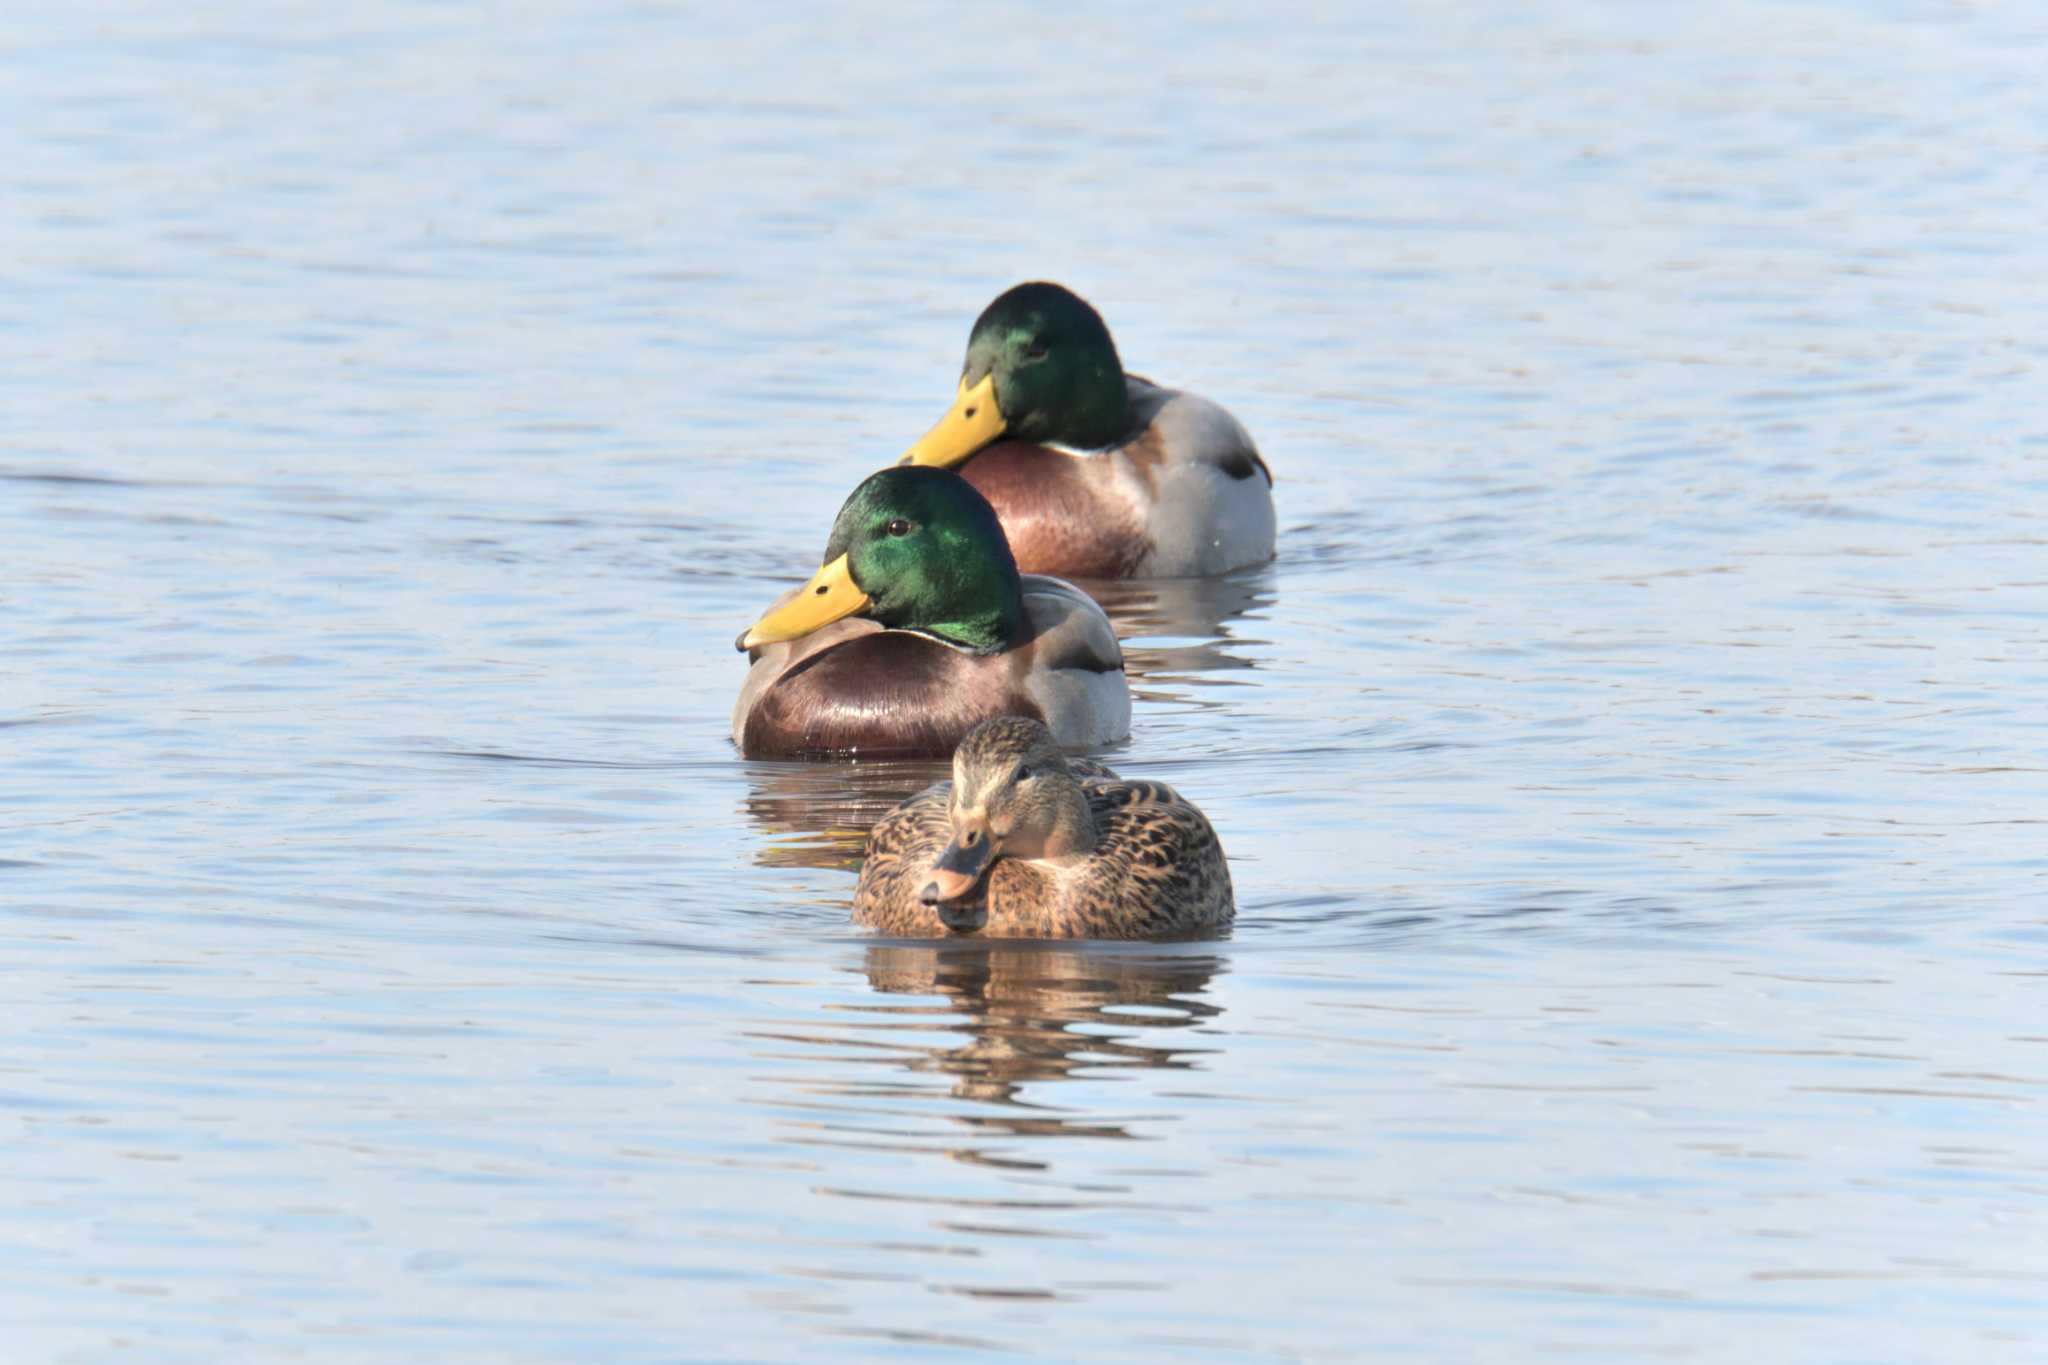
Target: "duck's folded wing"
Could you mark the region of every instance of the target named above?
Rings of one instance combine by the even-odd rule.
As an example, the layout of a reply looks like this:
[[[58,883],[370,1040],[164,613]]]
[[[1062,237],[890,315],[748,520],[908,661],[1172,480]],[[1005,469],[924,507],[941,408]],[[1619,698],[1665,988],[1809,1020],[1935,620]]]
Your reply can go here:
[[[1119,740],[1129,734],[1131,702],[1121,649],[1110,622],[1099,606],[1082,591],[1058,579],[1027,574],[1024,578],[1025,607],[1035,636],[1009,656],[1013,690],[1032,705],[1063,747],[1084,749]]]
[[[1124,665],[1121,648],[1108,617],[1090,596],[1065,580],[1044,575],[1021,575],[1025,611],[1033,628],[1032,661],[1034,668],[1077,669],[1093,672],[1121,671]]]
[[[1090,873],[1090,895],[1128,908],[1134,937],[1192,932],[1228,924],[1234,916],[1234,899],[1226,860],[1214,831],[1201,811],[1164,784],[1140,779],[1088,784],[1087,793],[1099,840]]]
[[[1236,481],[1260,475],[1270,488],[1274,480],[1247,430],[1226,408],[1197,394],[1165,388],[1142,378],[1127,375],[1127,392],[1132,413],[1141,420],[1148,439],[1177,460],[1198,460],[1212,465]]]
[[[935,916],[921,905],[921,891],[932,875],[932,866],[951,837],[950,803],[951,783],[944,780],[903,801],[871,830],[854,900],[855,921],[894,932],[931,932],[926,920],[936,924]]]

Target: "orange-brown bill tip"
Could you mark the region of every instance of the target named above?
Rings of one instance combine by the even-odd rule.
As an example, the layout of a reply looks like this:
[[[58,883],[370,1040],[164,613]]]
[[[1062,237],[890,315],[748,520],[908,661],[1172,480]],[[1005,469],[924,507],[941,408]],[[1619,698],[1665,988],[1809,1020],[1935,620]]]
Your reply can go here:
[[[959,872],[937,867],[923,892],[923,899],[928,904],[937,904],[958,899],[972,892],[978,882],[978,878]]]

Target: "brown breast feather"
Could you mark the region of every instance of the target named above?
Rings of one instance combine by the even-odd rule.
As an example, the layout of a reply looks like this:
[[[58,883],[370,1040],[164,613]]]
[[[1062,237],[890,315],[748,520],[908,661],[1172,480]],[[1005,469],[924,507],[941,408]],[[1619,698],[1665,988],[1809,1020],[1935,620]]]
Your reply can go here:
[[[946,756],[979,721],[1003,711],[1044,720],[1037,707],[1011,684],[1012,661],[1003,655],[977,657],[907,631],[885,631],[861,636],[800,660],[765,689],[744,724],[742,750],[750,757],[822,756],[856,751],[865,756]]]
[[[1151,551],[1148,535],[1126,500],[1117,497],[1111,482],[1114,472],[1105,456],[1074,457],[1027,442],[1001,441],[973,456],[959,471],[996,509],[1021,572],[1066,576],[1109,578],[1130,576]]]

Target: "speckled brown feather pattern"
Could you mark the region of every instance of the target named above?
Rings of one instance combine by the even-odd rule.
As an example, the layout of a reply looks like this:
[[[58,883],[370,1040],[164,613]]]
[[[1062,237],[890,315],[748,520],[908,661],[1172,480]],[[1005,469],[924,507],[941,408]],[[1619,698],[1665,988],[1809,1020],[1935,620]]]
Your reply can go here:
[[[1095,849],[1070,861],[1071,865],[1006,858],[997,861],[977,894],[986,905],[985,937],[1152,939],[1189,937],[1221,929],[1235,917],[1228,865],[1213,829],[1202,812],[1162,782],[1123,780],[1103,765],[1068,760],[1082,786],[1096,830]],[[938,782],[902,804],[872,830],[854,904],[855,922],[902,937],[948,937],[952,932],[920,898],[934,863],[953,835],[949,810],[953,783]]]

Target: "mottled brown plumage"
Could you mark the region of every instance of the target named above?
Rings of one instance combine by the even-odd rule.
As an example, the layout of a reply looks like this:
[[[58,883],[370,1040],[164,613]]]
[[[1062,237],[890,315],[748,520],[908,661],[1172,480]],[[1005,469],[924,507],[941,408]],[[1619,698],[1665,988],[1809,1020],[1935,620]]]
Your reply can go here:
[[[1228,926],[1235,910],[1228,868],[1215,833],[1200,811],[1162,783],[1121,779],[1109,768],[1065,758],[1043,724],[1008,715],[980,725],[955,750],[953,781],[938,783],[901,804],[872,830],[854,902],[855,921],[891,934],[916,938],[971,932],[991,937],[1146,939],[1188,937]]]

